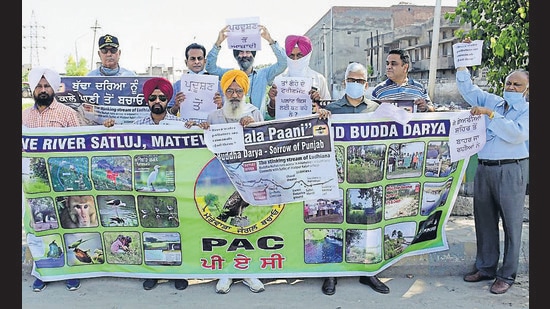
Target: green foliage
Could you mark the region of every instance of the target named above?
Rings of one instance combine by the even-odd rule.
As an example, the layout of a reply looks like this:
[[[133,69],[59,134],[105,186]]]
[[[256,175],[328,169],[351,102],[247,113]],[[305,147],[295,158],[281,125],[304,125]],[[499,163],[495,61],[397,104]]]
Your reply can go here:
[[[86,59],[82,58],[78,61],[78,65],[72,55],[70,55],[67,61],[66,66],[66,75],[69,76],[85,76],[88,72],[87,63]]]
[[[374,70],[373,66],[369,65],[367,65],[367,68],[368,76],[373,76],[374,72]]]
[[[470,23],[472,29],[468,32],[459,29],[455,34],[458,38],[469,37],[473,40],[484,40],[484,45],[481,66],[487,69],[487,78],[490,92],[497,93],[502,93],[505,78],[512,70],[519,69],[529,70],[529,0],[462,0],[457,6],[454,13],[445,13],[444,18],[451,21],[459,20],[461,24]]]

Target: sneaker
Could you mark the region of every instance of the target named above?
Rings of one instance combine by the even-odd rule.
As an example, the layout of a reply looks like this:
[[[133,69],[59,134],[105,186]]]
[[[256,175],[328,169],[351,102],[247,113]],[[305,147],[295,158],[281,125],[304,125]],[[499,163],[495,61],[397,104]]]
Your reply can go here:
[[[40,292],[44,290],[46,288],[47,284],[41,280],[37,278],[36,278],[33,284],[33,291],[36,292]]]
[[[248,286],[251,291],[255,293],[263,292],[265,289],[263,284],[259,279],[255,278],[245,278],[244,280],[243,278],[243,283]]]
[[[216,293],[222,294],[226,294],[227,293],[230,291],[233,280],[229,278],[220,278],[222,279],[218,279],[218,281],[216,285]]]
[[[178,290],[182,290],[186,289],[188,285],[188,281],[185,279],[176,279],[175,282],[175,288]]]
[[[156,279],[146,279],[143,283],[143,288],[146,290],[150,290],[156,287],[158,283],[158,280]]]
[[[78,279],[70,279],[66,281],[66,288],[70,291],[75,291],[79,289],[80,287],[80,280]]]

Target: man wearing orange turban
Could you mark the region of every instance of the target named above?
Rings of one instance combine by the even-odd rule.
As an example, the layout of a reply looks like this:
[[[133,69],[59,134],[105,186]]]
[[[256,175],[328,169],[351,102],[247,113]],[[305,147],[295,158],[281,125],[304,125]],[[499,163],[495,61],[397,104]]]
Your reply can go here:
[[[206,122],[200,123],[199,128],[208,129],[211,124],[235,123],[237,122],[244,126],[257,121],[263,121],[262,115],[259,109],[252,104],[246,103],[245,96],[250,86],[250,82],[246,73],[241,70],[228,70],[221,78],[220,84],[225,96],[225,102],[222,108],[214,111],[209,114]],[[257,293],[261,292],[265,290],[263,283],[258,278],[243,278],[243,284],[247,285],[252,292]],[[225,294],[229,292],[233,281],[231,278],[223,278],[218,280],[216,287],[216,292],[220,294]]]
[[[225,96],[225,103],[222,108],[214,111],[209,114],[206,121],[198,125],[204,129],[208,129],[210,124],[214,124],[238,122],[243,126],[256,121],[264,121],[263,117],[259,109],[253,105],[246,103],[245,96],[250,86],[250,82],[248,77],[245,72],[235,69],[226,72],[221,78],[220,85]]]
[[[222,89],[224,92],[228,89],[231,84],[231,83],[235,81],[243,90],[246,94],[248,92],[250,83],[248,77],[243,71],[239,70],[230,70],[223,75],[220,82],[221,84]]]

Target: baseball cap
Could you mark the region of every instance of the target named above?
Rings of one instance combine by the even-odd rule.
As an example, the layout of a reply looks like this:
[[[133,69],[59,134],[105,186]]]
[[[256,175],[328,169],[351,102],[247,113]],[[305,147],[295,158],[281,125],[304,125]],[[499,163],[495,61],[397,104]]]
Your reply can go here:
[[[107,46],[111,46],[117,48],[119,47],[119,43],[117,37],[107,34],[105,35],[100,37],[99,40],[99,47],[100,49],[105,47]]]

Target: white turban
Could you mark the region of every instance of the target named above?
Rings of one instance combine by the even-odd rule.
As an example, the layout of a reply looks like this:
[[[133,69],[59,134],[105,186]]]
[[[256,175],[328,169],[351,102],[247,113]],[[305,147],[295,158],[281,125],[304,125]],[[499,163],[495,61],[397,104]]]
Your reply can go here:
[[[40,67],[33,67],[28,76],[29,83],[30,87],[33,92],[43,76],[44,76],[52,88],[55,94],[57,92],[61,83],[61,78],[58,72],[48,68]]]

